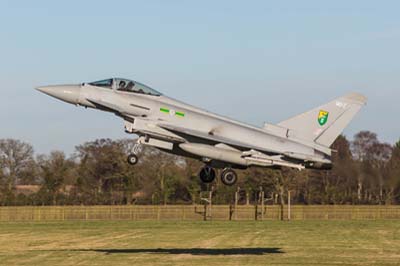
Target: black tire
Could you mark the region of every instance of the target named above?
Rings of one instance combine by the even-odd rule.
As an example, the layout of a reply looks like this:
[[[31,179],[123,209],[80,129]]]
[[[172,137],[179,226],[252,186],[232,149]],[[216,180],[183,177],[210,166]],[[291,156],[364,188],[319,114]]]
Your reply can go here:
[[[206,166],[202,168],[199,173],[200,180],[204,183],[210,183],[214,181],[216,176],[216,172],[215,171],[212,167]]]
[[[135,165],[137,164],[139,159],[138,158],[135,154],[130,154],[127,158],[127,162],[131,165]]]
[[[237,181],[238,178],[236,172],[231,169],[226,169],[222,171],[221,176],[221,182],[226,185],[229,186],[230,186],[234,185]]]

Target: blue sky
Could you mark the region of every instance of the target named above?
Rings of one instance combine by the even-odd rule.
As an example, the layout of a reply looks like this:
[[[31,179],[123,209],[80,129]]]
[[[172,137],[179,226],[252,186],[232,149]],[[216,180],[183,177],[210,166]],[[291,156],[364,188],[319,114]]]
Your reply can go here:
[[[361,92],[370,98],[368,105],[344,133],[350,138],[360,130],[368,129],[377,133],[381,140],[393,143],[400,138],[400,125],[398,115],[400,111],[400,2],[396,1],[183,1],[5,1],[0,0],[0,122],[0,138],[18,138],[33,144],[37,152],[44,153],[56,149],[71,153],[75,145],[97,138],[115,138],[130,137],[124,133],[122,121],[115,115],[88,110],[62,103],[32,89],[40,85],[85,82],[116,76],[138,80],[170,96],[248,123],[261,126],[265,121],[277,122],[351,91]]]

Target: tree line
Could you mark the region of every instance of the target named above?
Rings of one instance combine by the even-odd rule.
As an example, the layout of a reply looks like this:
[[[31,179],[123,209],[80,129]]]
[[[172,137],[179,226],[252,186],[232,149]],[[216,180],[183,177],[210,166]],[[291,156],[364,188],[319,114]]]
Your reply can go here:
[[[268,204],[283,204],[287,199],[287,191],[291,192],[292,204],[400,204],[400,141],[393,145],[379,141],[377,134],[369,131],[361,131],[350,141],[344,136],[340,136],[333,145],[333,169],[329,171],[306,170],[300,171],[285,168],[278,170],[253,167],[239,172],[239,180],[236,186],[227,187],[218,180],[211,184],[202,184],[197,175],[202,163],[198,161],[167,154],[156,149],[145,147],[140,155],[140,162],[134,166],[127,164],[126,157],[134,144],[134,140],[125,139],[119,140],[99,139],[76,146],[73,155],[67,156],[61,151],[54,151],[49,154],[36,155],[31,144],[15,139],[0,139],[0,205],[104,205],[137,204],[184,204],[199,203],[206,191],[213,189],[213,202],[219,204],[228,204],[232,202],[235,192],[239,190],[239,203],[247,204],[257,201],[260,190],[264,191],[265,199]]]

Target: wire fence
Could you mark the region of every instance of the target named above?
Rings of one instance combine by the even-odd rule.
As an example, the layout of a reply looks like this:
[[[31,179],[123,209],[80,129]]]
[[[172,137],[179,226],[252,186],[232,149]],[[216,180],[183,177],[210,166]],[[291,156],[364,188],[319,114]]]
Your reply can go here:
[[[214,220],[298,220],[379,220],[400,219],[400,206],[385,206],[333,205],[306,205],[308,206],[294,205],[290,207],[290,218],[288,207],[284,207],[282,212],[280,205],[265,205],[264,207],[252,205],[238,205],[236,208],[232,205],[156,205],[131,205],[127,206],[44,206],[36,207],[32,206],[26,207],[0,207],[0,222],[27,221],[85,221],[108,220],[112,221],[122,220],[143,221],[147,220],[164,221],[172,220],[179,221]]]

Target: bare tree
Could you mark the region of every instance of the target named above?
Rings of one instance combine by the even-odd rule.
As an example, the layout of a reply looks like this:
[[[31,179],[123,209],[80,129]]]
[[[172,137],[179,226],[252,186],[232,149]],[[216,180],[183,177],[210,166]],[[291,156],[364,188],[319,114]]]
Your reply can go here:
[[[333,163],[333,169],[326,174],[329,176],[331,185],[330,194],[330,203],[337,204],[352,203],[358,185],[357,178],[358,174],[356,166],[350,150],[350,142],[342,135],[337,138],[332,147],[336,152],[334,152],[332,157]]]
[[[386,200],[385,204],[390,204],[394,203],[397,198],[398,203],[399,201],[400,203],[400,141],[398,141],[394,146],[393,148],[391,157],[386,166],[386,170],[385,172],[387,175],[386,185],[387,187]]]
[[[361,131],[355,135],[352,144],[352,150],[354,158],[359,162],[359,168],[357,182],[358,180],[357,198],[360,203],[362,199],[363,187],[366,177],[365,173],[362,169],[362,162],[367,159],[368,154],[372,146],[378,142],[377,135],[369,131]]]
[[[121,173],[123,170],[126,163],[125,156],[121,143],[116,142],[109,139],[99,139],[94,141],[85,143],[76,147],[76,156],[79,160],[78,174],[79,176],[77,181],[81,196],[83,197],[85,202],[89,203],[93,202],[104,203],[111,203],[122,200],[121,199],[119,191],[115,193],[114,186],[121,186]]]
[[[29,144],[18,140],[12,139],[4,139],[0,141],[0,167],[6,188],[9,192],[13,189],[15,185],[23,183],[32,183],[35,176],[34,172],[35,170],[35,163],[33,157],[33,147]]]
[[[366,157],[366,162],[371,165],[374,177],[378,179],[378,184],[379,190],[377,198],[380,204],[381,204],[385,201],[384,196],[385,181],[389,178],[386,176],[386,166],[388,162],[391,157],[392,151],[392,146],[386,143],[376,142],[368,149],[368,153]]]
[[[42,180],[42,187],[39,192],[42,199],[43,204],[52,203],[53,205],[57,205],[57,196],[63,191],[61,191],[65,185],[65,181],[73,175],[74,167],[74,161],[66,159],[65,154],[60,151],[52,151],[49,156],[42,155],[38,157],[37,161],[40,168],[40,176]]]

